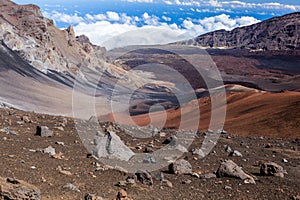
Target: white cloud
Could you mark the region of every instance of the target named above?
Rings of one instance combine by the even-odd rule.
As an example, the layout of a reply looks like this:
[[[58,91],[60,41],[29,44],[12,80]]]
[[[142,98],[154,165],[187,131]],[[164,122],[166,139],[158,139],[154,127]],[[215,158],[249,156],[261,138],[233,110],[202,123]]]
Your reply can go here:
[[[106,14],[108,20],[113,21],[119,21],[120,19],[120,17],[118,13],[110,11],[107,11]]]
[[[131,45],[143,45],[160,44],[164,44],[181,40],[186,39],[182,34],[186,31],[178,29],[178,27],[174,25],[170,26],[166,24],[162,24],[158,26],[149,25],[141,27],[137,27],[136,25],[122,24],[113,24],[108,21],[100,21],[102,22],[90,23],[81,23],[74,27],[76,34],[84,34],[88,36],[92,42],[101,46],[104,46],[109,49]]]
[[[162,16],[162,18],[164,21],[168,21],[168,22],[172,20],[171,18],[166,16]]]
[[[294,11],[300,10],[300,6],[299,5],[295,5],[283,4],[277,2],[265,3],[249,3],[242,1],[237,0],[229,1],[209,0],[163,0],[164,3],[171,5],[193,6],[201,6],[203,9],[203,6],[210,7],[219,7],[236,8],[234,9],[243,8],[251,8],[253,9],[258,8],[269,9],[273,9],[277,10],[282,9]]]
[[[201,19],[190,19],[190,18],[183,20],[182,24],[167,24],[172,19],[163,15],[161,19],[155,15],[151,15],[146,12],[141,16],[129,16],[124,13],[118,13],[109,11],[104,14],[99,14],[95,15],[87,14],[83,17],[78,16],[77,14],[69,15],[62,13],[54,12],[46,14],[57,21],[63,22],[71,24],[75,24],[74,28],[77,35],[86,34],[92,42],[101,46],[105,46],[108,48],[119,47],[127,45],[156,44],[163,44],[191,38],[209,32],[221,29],[231,30],[232,29],[240,26],[244,26],[259,22],[260,21],[253,17],[247,16],[232,18],[228,15],[224,14],[208,17]]]
[[[60,13],[56,11],[54,11],[50,13],[49,12],[45,12],[43,13],[45,17],[53,19],[55,21],[56,21],[72,24],[77,24],[84,21],[85,20],[81,17],[77,15],[79,14],[76,13],[72,15],[69,15],[64,13]]]

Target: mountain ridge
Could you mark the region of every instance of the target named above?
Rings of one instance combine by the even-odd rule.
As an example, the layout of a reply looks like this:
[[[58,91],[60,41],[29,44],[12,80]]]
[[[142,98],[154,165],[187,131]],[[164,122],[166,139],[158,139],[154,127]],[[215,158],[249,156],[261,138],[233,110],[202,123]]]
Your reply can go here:
[[[209,48],[232,48],[249,49],[255,51],[280,50],[300,50],[300,12],[296,12],[285,15],[279,17],[275,17],[255,24],[249,26],[239,27],[234,29],[230,31],[223,30],[219,30],[207,33],[196,37],[196,38],[183,42],[183,44],[190,44],[202,47]]]

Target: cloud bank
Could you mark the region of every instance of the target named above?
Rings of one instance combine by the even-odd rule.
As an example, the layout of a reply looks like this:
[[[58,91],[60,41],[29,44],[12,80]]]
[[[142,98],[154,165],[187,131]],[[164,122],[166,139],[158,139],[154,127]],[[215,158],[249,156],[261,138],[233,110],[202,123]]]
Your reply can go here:
[[[166,44],[192,38],[205,33],[221,29],[230,30],[237,27],[253,24],[259,22],[256,18],[248,16],[237,17],[233,18],[228,15],[224,14],[198,19],[184,19],[182,24],[169,23],[172,18],[164,16],[160,17],[145,12],[140,16],[129,16],[125,13],[117,13],[112,11],[108,11],[105,13],[93,15],[87,14],[83,17],[78,16],[76,13],[72,15],[68,15],[64,13],[59,13],[55,11],[51,13],[45,13],[46,16],[59,22],[66,22],[74,25],[74,28],[77,35],[83,34],[89,37],[92,43],[102,46],[104,46],[109,49],[130,45],[143,45]]]

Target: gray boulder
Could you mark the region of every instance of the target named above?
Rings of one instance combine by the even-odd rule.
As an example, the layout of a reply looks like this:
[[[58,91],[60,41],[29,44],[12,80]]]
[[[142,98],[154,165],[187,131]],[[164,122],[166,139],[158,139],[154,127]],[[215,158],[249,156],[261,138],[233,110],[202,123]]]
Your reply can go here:
[[[231,177],[238,178],[244,180],[245,183],[248,183],[255,184],[255,181],[253,177],[247,174],[243,171],[241,167],[240,167],[235,163],[231,160],[225,160],[225,161],[221,163],[216,173],[216,174],[218,178],[225,177]]]
[[[49,130],[50,129],[46,126],[37,126],[36,131],[36,135],[43,137],[52,137],[53,135],[53,131]]]
[[[170,164],[169,166],[169,170],[171,173],[178,174],[191,174],[192,172],[192,165],[187,161],[183,159],[182,159],[175,161],[176,162]]]
[[[115,134],[116,133],[112,131],[108,131],[103,137],[99,136],[95,137],[95,142],[96,146],[94,152],[93,150],[93,155],[99,158],[117,159],[120,160],[125,161],[129,161],[135,154],[132,150],[123,143],[119,136]]]

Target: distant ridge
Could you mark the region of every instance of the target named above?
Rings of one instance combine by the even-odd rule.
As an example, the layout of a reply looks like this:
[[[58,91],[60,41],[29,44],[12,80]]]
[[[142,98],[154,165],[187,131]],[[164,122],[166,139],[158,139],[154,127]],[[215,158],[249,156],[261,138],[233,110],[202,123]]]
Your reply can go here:
[[[186,42],[186,43],[209,48],[235,48],[255,50],[259,51],[274,50],[300,50],[300,12],[296,12],[279,17],[275,17],[253,25],[242,27],[237,28],[232,30],[233,31],[220,30],[204,34]]]

